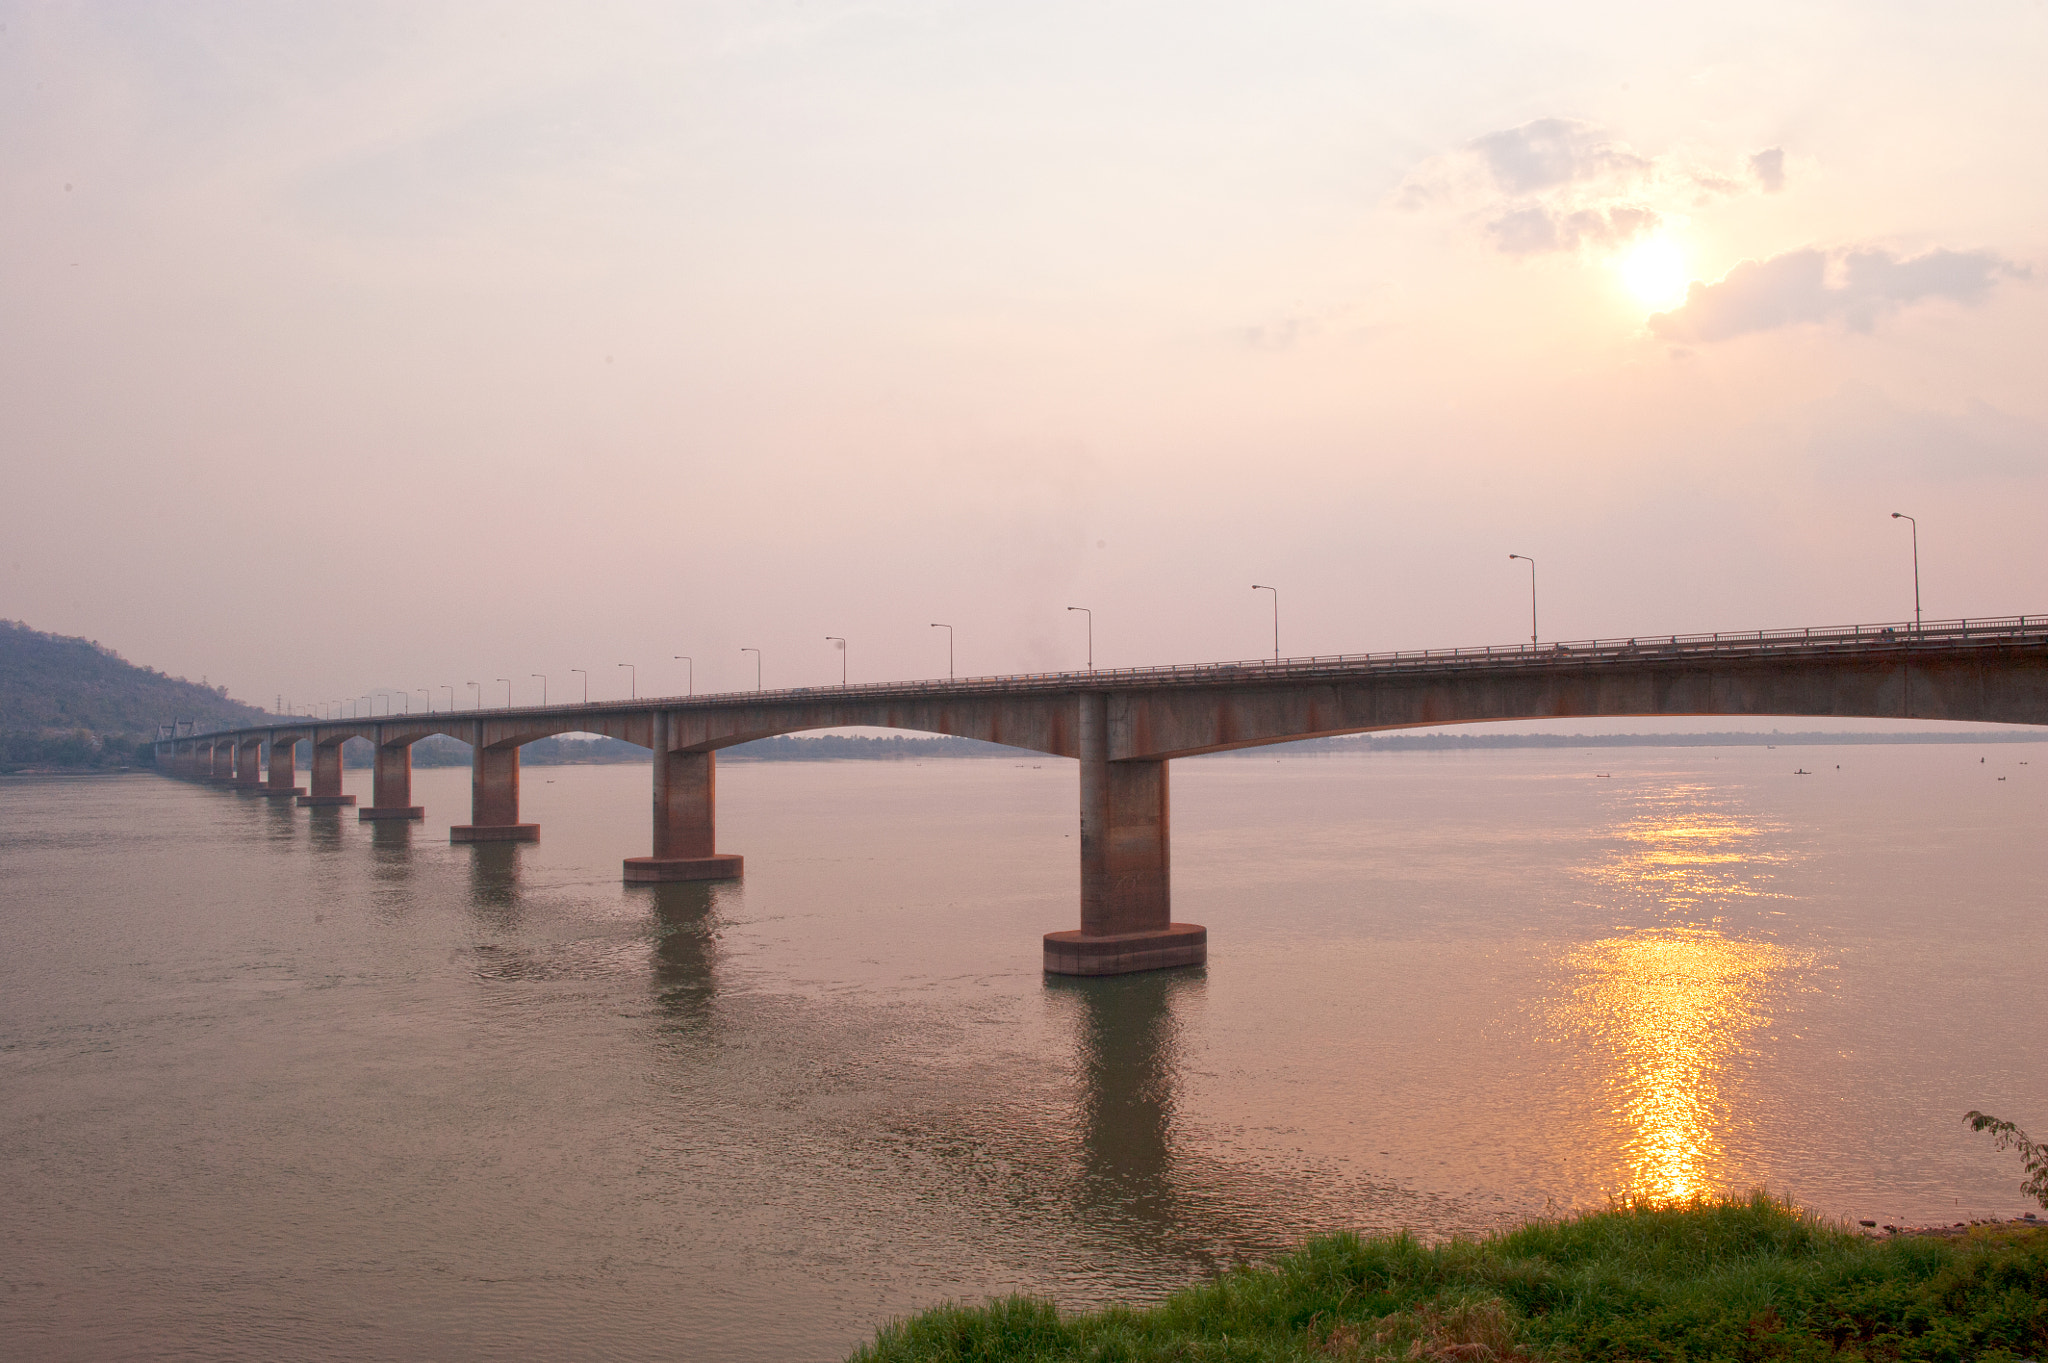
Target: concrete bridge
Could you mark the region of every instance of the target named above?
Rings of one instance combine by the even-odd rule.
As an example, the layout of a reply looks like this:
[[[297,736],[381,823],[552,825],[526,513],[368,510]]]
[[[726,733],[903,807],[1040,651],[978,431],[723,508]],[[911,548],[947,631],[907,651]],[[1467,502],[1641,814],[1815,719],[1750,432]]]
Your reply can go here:
[[[796,689],[318,721],[300,719],[159,741],[158,769],[304,805],[342,805],[343,743],[359,736],[374,745],[373,804],[358,811],[361,819],[420,819],[410,797],[410,745],[438,733],[473,745],[471,821],[451,828],[452,842],[538,839],[539,826],[519,819],[519,747],[561,732],[592,732],[648,748],[653,753],[651,852],[623,861],[627,882],[734,878],[743,858],[715,847],[716,751],[765,737],[833,727],[870,726],[970,737],[1080,761],[1080,928],[1045,935],[1044,969],[1059,974],[1109,974],[1204,962],[1206,929],[1171,921],[1169,762],[1174,758],[1321,736],[1482,721],[1680,715],[1842,717],[2048,724],[2048,615],[1948,622],[1650,637],[1551,644]],[[311,793],[296,785],[295,745],[311,744]]]

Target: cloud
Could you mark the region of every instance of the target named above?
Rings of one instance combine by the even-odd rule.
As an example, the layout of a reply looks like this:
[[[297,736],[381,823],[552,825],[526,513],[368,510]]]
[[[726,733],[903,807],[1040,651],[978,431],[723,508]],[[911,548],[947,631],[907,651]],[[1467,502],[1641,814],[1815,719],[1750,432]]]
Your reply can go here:
[[[1783,149],[1774,147],[1753,154],[1748,161],[1750,170],[1764,193],[1771,194],[1782,192],[1785,186],[1784,155]]]
[[[1611,252],[1654,232],[1676,212],[1771,183],[1763,168],[1766,164],[1782,188],[1782,152],[1776,149],[1751,157],[1748,178],[1729,175],[1671,156],[1653,156],[1638,151],[1593,124],[1558,118],[1545,118],[1480,136],[1454,152],[1432,158],[1415,169],[1395,198],[1399,205],[1413,209],[1449,206],[1466,211],[1496,249],[1516,257],[1553,253]]]
[[[1622,179],[1643,175],[1653,169],[1653,163],[1624,145],[1606,138],[1597,127],[1569,120],[1545,118],[1518,127],[1490,133],[1474,140],[1469,146],[1484,159],[1498,187],[1508,195],[1526,195],[1576,183]]]
[[[2024,277],[2026,270],[1990,252],[1936,250],[1905,260],[1879,249],[1850,250],[1837,256],[1811,247],[1761,261],[1744,261],[1718,283],[1693,282],[1683,306],[1650,318],[1651,333],[1671,341],[1710,342],[1794,325],[1839,322],[1853,330],[1869,331],[1880,317],[1913,303],[1940,298],[1967,305],[1983,301],[2001,276]]]

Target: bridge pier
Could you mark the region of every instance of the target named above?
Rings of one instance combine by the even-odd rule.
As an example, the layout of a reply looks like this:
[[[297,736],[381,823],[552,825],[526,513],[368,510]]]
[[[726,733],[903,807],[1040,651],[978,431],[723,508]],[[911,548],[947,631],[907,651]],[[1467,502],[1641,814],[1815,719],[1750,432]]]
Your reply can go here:
[[[268,798],[293,798],[304,794],[304,788],[296,786],[295,769],[296,739],[288,736],[281,738],[274,735],[269,739],[268,778],[262,792]]]
[[[1167,763],[1164,759],[1110,761],[1107,695],[1086,692],[1079,697],[1081,902],[1081,929],[1044,935],[1044,971],[1064,975],[1107,975],[1206,963],[1205,927],[1170,921],[1170,807]]]
[[[397,820],[418,820],[424,818],[424,808],[410,803],[410,740],[388,744],[383,741],[384,729],[378,728],[373,761],[373,802],[371,806],[359,808],[358,821]]]
[[[356,804],[356,797],[342,793],[344,760],[343,753],[344,740],[322,743],[316,740],[313,747],[313,763],[310,794],[297,797],[297,804],[302,807],[348,806]]]
[[[652,856],[624,859],[623,878],[628,884],[740,878],[743,872],[743,857],[715,852],[715,751],[670,751],[671,726],[669,712],[657,711],[652,716],[653,760],[652,825]]]
[[[216,784],[232,782],[233,777],[233,744],[225,742],[217,742],[211,745],[208,755],[205,773],[206,779]]]
[[[237,794],[254,794],[260,792],[263,778],[261,768],[262,742],[261,737],[240,742],[235,749],[234,777]]]
[[[483,724],[476,724],[472,764],[472,824],[451,826],[450,843],[517,841],[539,841],[539,825],[519,822],[519,751],[517,745],[494,749],[484,746]]]

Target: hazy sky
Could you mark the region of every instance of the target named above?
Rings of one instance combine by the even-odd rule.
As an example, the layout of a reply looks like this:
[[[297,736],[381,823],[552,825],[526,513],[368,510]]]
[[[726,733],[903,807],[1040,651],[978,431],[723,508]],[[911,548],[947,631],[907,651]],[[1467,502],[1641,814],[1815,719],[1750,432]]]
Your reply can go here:
[[[1081,665],[1087,605],[1102,666],[1255,656],[1270,649],[1270,582],[1290,655],[1507,641],[1527,635],[1526,552],[1539,558],[1546,638],[1902,619],[1913,609],[1905,510],[1918,516],[1929,617],[2048,610],[2048,140],[2048,7],[1846,4],[834,3],[669,4],[0,4],[0,612],[268,702],[475,681],[594,694],[680,690],[686,653],[702,690],[752,685],[755,645],[771,687],[837,680],[828,634],[848,636],[854,680],[943,675],[952,621],[962,674]]]

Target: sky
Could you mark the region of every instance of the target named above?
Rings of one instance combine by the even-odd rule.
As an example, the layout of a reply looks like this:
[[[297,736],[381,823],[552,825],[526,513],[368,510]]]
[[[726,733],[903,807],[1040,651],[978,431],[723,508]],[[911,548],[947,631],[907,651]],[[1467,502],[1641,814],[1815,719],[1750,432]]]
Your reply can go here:
[[[949,622],[960,676],[1084,666],[1089,608],[1098,667],[1239,659],[1272,652],[1274,587],[1288,656],[1511,642],[1528,637],[1531,555],[1546,640],[1902,620],[1913,614],[1912,514],[1927,618],[2048,612],[2048,140],[2048,6],[1864,3],[979,3],[758,0],[744,4],[0,4],[0,617],[99,640],[132,660],[296,707],[390,689],[519,700],[593,697],[753,687],[802,685],[852,681],[945,676]]]

